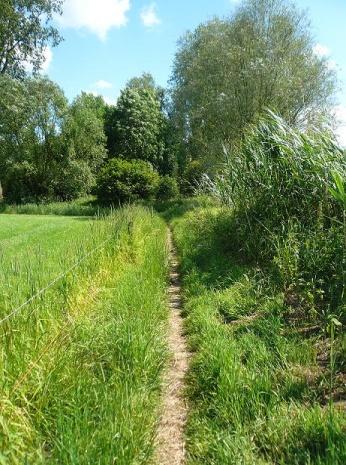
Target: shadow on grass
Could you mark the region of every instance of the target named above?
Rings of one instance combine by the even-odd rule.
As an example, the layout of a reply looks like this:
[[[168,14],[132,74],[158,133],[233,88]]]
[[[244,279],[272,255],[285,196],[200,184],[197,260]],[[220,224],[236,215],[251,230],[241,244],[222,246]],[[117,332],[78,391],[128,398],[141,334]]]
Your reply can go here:
[[[199,282],[209,289],[215,288],[222,289],[236,282],[248,271],[249,266],[236,258],[229,230],[231,218],[230,211],[226,212],[220,209],[220,213],[207,215],[205,211],[216,209],[220,206],[217,202],[209,197],[200,197],[184,198],[162,202],[156,202],[152,206],[168,224],[178,225],[178,230],[180,220],[189,221],[189,227],[185,231],[184,243],[188,245],[187,253],[181,265],[181,270],[184,275],[193,269],[200,274]],[[191,212],[196,212],[191,219],[187,218]]]

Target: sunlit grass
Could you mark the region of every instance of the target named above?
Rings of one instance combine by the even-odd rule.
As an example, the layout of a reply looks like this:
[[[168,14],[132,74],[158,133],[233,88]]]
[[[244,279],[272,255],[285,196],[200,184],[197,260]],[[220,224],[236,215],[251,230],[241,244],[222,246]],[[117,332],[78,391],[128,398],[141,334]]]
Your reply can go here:
[[[165,361],[166,284],[167,274],[166,227],[160,219],[144,208],[129,207],[118,211],[108,218],[92,222],[61,218],[45,219],[31,218],[32,226],[36,230],[34,244],[28,241],[28,248],[36,249],[35,239],[41,234],[40,248],[44,258],[34,253],[24,253],[24,241],[17,250],[21,257],[17,264],[17,293],[24,297],[30,294],[29,273],[22,290],[20,275],[28,269],[34,282],[42,284],[52,277],[55,273],[82,256],[107,238],[113,238],[98,253],[93,255],[72,275],[65,278],[21,313],[1,327],[1,373],[0,448],[4,464],[81,464],[130,464],[149,463],[156,424],[161,369]],[[27,235],[31,228],[23,222],[17,228]],[[3,256],[9,265],[14,249]],[[45,269],[44,260],[50,260],[50,266]],[[20,223],[19,216],[11,219]],[[2,315],[8,310],[3,306]]]
[[[188,380],[187,392],[190,410],[187,428],[188,465],[205,465],[236,464],[251,465],[290,464],[342,465],[346,459],[345,415],[324,401],[320,391],[328,388],[329,367],[322,368],[318,365],[316,344],[318,336],[308,337],[294,330],[285,318],[284,294],[268,270],[235,260],[233,253],[232,237],[228,228],[231,213],[226,209],[211,207],[195,209],[182,215],[180,205],[173,223],[174,235],[180,256],[185,300],[186,332],[193,354]]]

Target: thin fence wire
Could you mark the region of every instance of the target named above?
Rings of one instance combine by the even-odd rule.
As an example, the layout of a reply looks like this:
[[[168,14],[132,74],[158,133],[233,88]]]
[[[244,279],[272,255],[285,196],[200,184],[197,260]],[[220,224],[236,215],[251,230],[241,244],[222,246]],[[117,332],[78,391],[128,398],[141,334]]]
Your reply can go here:
[[[28,305],[42,295],[70,273],[88,258],[102,248],[115,237],[111,236],[100,244],[100,245],[95,248],[76,262],[69,268],[60,274],[52,281],[46,286],[30,297],[29,299],[13,310],[3,318],[0,321],[0,325],[1,325],[10,319],[18,314]]]

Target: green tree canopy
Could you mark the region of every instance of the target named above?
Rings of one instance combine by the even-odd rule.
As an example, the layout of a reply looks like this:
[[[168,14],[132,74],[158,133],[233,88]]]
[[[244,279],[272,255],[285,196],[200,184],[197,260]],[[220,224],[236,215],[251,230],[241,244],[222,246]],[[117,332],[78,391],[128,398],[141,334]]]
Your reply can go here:
[[[89,165],[92,175],[95,175],[107,155],[106,145],[106,137],[104,131],[104,119],[106,107],[102,97],[96,96],[84,92],[75,99],[70,108],[64,126],[63,131],[65,142],[71,158],[83,161]]]
[[[0,150],[1,175],[5,191],[14,193],[17,188],[19,199],[29,192],[33,197],[50,196],[54,189],[56,172],[58,172],[58,164],[62,163],[64,153],[60,136],[63,122],[68,108],[68,103],[61,89],[54,83],[46,78],[32,78],[21,81],[15,80],[8,77],[0,77],[0,138],[2,142]]]
[[[154,167],[158,167],[163,156],[164,146],[162,139],[163,116],[160,101],[155,89],[148,87],[134,87],[130,86],[125,88],[122,92],[112,116],[114,120],[115,144],[114,151],[111,155],[119,156],[128,159],[140,159],[151,162]]]
[[[34,71],[38,70],[42,64],[44,57],[44,49],[49,44],[55,46],[60,42],[61,38],[56,28],[51,25],[51,21],[54,14],[61,14],[63,0],[0,0],[0,74],[7,74],[16,77],[23,77],[25,73],[25,63],[32,65]]]
[[[62,90],[47,78],[27,78],[19,81],[8,76],[1,76],[0,82],[0,174],[6,198],[10,201],[20,202],[41,200],[51,198],[69,199],[88,193],[96,181],[96,175],[106,155],[103,121],[105,106],[102,98],[87,94],[82,94],[69,106]]]
[[[175,59],[174,69],[171,82],[174,119],[185,157],[201,158],[210,169],[222,158],[222,145],[231,145],[241,137],[245,127],[259,116],[265,107],[273,108],[290,123],[296,123],[302,120],[308,120],[311,116],[328,108],[335,88],[335,76],[324,59],[316,56],[313,51],[313,44],[308,21],[305,14],[300,12],[290,3],[284,0],[246,0],[230,19],[216,19],[201,25],[193,32],[189,33],[181,40],[179,49]]]

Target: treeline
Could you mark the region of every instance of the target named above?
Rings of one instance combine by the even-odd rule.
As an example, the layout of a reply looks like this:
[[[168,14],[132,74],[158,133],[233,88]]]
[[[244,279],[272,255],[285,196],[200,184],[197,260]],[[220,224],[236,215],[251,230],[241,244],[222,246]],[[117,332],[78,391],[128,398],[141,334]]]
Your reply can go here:
[[[163,192],[162,185],[175,190],[176,186],[171,178],[160,179],[160,175],[173,175],[175,167],[168,139],[168,120],[163,107],[163,91],[156,87],[150,74],[130,81],[119,97],[117,106],[108,106],[101,97],[82,92],[70,105],[61,88],[45,77],[28,77],[20,80],[5,76],[0,78],[1,145],[0,149],[1,181],[5,198],[10,202],[34,202],[54,199],[69,200],[97,191],[97,177],[100,179],[99,197],[110,202],[149,197],[157,192]],[[105,179],[110,177],[109,184],[105,185]]]
[[[154,197],[168,198],[177,194],[179,188],[183,194],[191,194],[205,173],[212,177],[223,169],[226,153],[232,153],[242,140],[249,124],[256,123],[267,108],[271,108],[292,126],[303,125],[306,130],[315,126],[324,127],[330,120],[330,109],[336,85],[335,73],[326,59],[316,55],[307,17],[285,0],[247,0],[228,18],[209,21],[183,37],[179,45],[168,90],[158,87],[149,73],[130,80],[121,93],[116,106],[106,105],[102,98],[83,93],[69,104],[60,88],[48,79],[37,75],[26,77],[24,61],[31,63],[34,71],[39,69],[44,48],[48,41],[56,45],[60,39],[57,31],[47,25],[52,14],[60,11],[61,1],[46,0],[30,2],[23,7],[23,2],[9,2],[1,18],[0,39],[0,179],[5,197],[10,202],[41,201],[51,199],[63,200],[76,198],[91,192],[97,193],[101,201],[110,202]],[[26,12],[31,11],[34,27],[30,28],[30,17]],[[5,33],[10,23],[12,34]],[[24,23],[26,40],[22,41]]]

